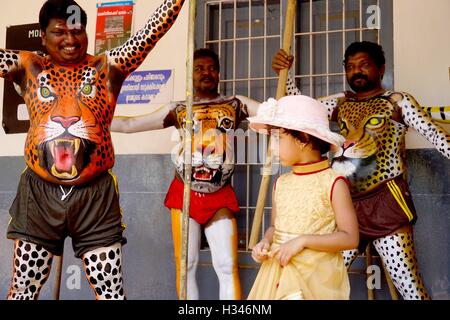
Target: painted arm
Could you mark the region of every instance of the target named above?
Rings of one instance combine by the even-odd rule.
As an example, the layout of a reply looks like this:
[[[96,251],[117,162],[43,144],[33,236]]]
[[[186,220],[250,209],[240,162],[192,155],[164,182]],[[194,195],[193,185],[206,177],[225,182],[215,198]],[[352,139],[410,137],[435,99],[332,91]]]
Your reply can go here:
[[[247,106],[247,109],[250,117],[256,116],[258,108],[260,104],[261,103],[257,101],[245,96],[237,95],[236,94],[236,98],[240,100],[243,104]]]
[[[163,129],[164,127],[164,120],[167,116],[171,110],[172,104],[163,105],[156,110],[150,113],[138,116],[129,117],[125,116],[116,116],[114,117],[110,128],[112,132],[129,133],[133,133],[145,131]]]
[[[288,75],[288,77],[286,83],[286,89],[287,95],[302,95],[302,93],[300,89],[296,86],[294,78],[290,72]]]
[[[128,39],[126,43],[123,45],[106,52],[106,56],[111,66],[121,71],[124,75],[128,75],[139,67],[146,57],[156,44],[171,27],[174,23],[180,12],[184,2],[184,0],[166,0],[153,14],[152,16],[143,28]]]
[[[415,129],[431,143],[435,146],[437,150],[450,160],[450,135],[444,129],[434,122],[430,116],[418,103],[412,96],[407,93],[401,92],[403,93],[394,93],[393,99],[397,101],[397,105],[401,108],[403,121],[404,121],[406,125]]]
[[[299,253],[306,248],[318,251],[333,252],[355,248],[358,246],[359,236],[358,224],[349,189],[347,183],[342,179],[338,179],[335,183],[332,192],[332,205],[335,216],[337,226],[337,230],[333,233],[320,235],[301,235],[289,241],[272,251],[272,256],[277,256],[282,266],[286,266],[292,257]]]
[[[325,97],[321,97],[317,99],[327,110],[328,118],[331,121],[337,121],[336,116],[334,113],[335,110],[338,105],[338,99],[341,98],[345,97],[345,92],[341,92],[336,94]]]
[[[5,49],[0,49],[0,77],[4,78],[7,80],[13,81],[17,84],[21,85],[25,73],[25,69],[23,65],[23,61],[29,61],[35,54],[31,52],[25,51],[9,50]]]
[[[428,113],[433,120],[434,121],[445,123],[450,123],[450,105],[448,106],[422,106],[424,110]]]

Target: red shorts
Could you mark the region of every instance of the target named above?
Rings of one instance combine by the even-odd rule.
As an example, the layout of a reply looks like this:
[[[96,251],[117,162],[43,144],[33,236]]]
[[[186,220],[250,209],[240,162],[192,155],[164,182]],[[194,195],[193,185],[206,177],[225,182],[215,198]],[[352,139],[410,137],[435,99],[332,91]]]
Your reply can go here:
[[[200,224],[203,225],[207,223],[215,214],[219,209],[226,208],[235,213],[240,211],[237,199],[233,188],[228,184],[217,191],[213,193],[202,193],[191,191],[190,206],[190,217]],[[170,209],[176,209],[183,210],[183,205],[184,183],[176,178],[174,178],[167,193],[164,203],[165,206]]]

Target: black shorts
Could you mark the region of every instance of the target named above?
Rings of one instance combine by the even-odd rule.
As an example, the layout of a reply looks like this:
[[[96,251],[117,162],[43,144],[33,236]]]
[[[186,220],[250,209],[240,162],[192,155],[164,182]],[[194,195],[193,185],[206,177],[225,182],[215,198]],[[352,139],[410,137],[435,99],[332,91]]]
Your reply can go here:
[[[97,248],[110,246],[118,242],[125,244],[126,240],[122,235],[125,226],[122,222],[122,215],[119,203],[118,187],[115,178],[111,172],[103,173],[92,181],[82,186],[74,186],[70,193],[71,187],[64,186],[62,191],[61,186],[44,181],[28,167],[21,176],[16,197],[10,209],[11,220],[7,230],[7,238],[25,240],[42,246],[54,255],[59,255],[63,254],[64,241],[67,236],[72,237],[72,245],[76,257],[81,258],[83,254]],[[63,189],[68,196],[63,200]]]

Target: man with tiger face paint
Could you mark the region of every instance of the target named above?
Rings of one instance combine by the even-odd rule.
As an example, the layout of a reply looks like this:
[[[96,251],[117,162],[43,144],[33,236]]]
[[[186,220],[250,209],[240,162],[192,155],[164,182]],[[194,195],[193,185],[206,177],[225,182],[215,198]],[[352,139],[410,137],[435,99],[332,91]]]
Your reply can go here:
[[[384,89],[381,84],[385,69],[385,59],[383,49],[377,44],[365,41],[352,43],[346,50],[344,64],[347,81],[353,91],[317,99],[327,108],[330,120],[337,121],[342,135],[347,139],[340,149],[334,151],[333,169],[346,175],[351,183],[352,197],[357,213],[360,230],[360,243],[359,250],[350,250],[343,253],[348,268],[360,250],[362,250],[371,242],[379,254],[397,289],[406,300],[429,299],[418,269],[412,233],[412,226],[417,218],[406,179],[406,162],[405,135],[408,127],[414,128],[436,147],[445,157],[450,158],[450,135],[433,121],[410,94]],[[280,69],[290,67],[294,58],[281,50],[273,57],[272,66],[277,73]],[[301,94],[293,79],[289,78],[287,84],[288,94]]]
[[[8,299],[37,299],[41,289],[49,275],[53,256],[62,254],[65,237],[71,236],[75,256],[82,259],[87,278],[98,299],[125,299],[122,276],[122,246],[125,242],[116,178],[110,170],[114,164],[114,153],[109,128],[123,80],[140,65],[159,40],[170,28],[175,21],[183,5],[184,0],[166,0],[155,12],[143,28],[134,35],[123,45],[96,56],[87,54],[88,43],[86,30],[87,14],[74,0],[48,0],[43,4],[39,15],[42,43],[49,55],[41,55],[26,51],[0,50],[0,76],[15,83],[26,103],[30,118],[30,125],[25,146],[25,159],[27,166],[20,179],[17,195],[10,209],[11,220],[9,224],[7,237],[15,240],[13,280],[8,295]]]
[[[192,150],[193,154],[193,170],[191,180],[191,193],[187,277],[187,298],[195,300],[199,297],[197,283],[195,279],[201,241],[201,231],[203,227],[211,251],[213,266],[219,280],[220,290],[219,299],[241,299],[241,294],[237,260],[237,242],[238,238],[236,221],[234,215],[239,209],[237,198],[231,186],[231,178],[234,171],[234,131],[242,120],[249,115],[254,115],[259,103],[246,97],[240,96],[226,97],[218,94],[219,74],[219,59],[215,52],[208,49],[197,49],[194,54],[194,66],[193,75],[194,97],[193,113],[194,129]],[[134,117],[115,117],[110,130],[127,133],[160,129],[173,126],[179,129],[184,129],[186,110],[185,102],[167,104],[151,114]],[[183,181],[184,173],[183,157],[184,153],[184,130],[179,130],[182,142],[178,144],[179,148],[173,157],[176,173],[166,196],[165,205],[171,212],[175,262],[176,267],[177,290],[179,294],[181,243],[181,229],[184,185]]]

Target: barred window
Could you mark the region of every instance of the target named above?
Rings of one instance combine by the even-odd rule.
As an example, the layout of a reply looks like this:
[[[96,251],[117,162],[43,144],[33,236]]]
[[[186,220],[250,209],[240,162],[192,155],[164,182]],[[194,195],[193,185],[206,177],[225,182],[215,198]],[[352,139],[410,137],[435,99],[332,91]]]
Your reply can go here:
[[[297,0],[293,53],[295,60],[292,70],[301,93],[317,98],[349,89],[346,82],[344,69],[342,64],[345,50],[351,42],[365,40],[380,43],[385,51],[387,64],[383,84],[387,87],[393,87],[393,11],[392,0]],[[266,100],[270,97],[275,97],[277,84],[277,76],[271,68],[272,57],[282,46],[285,13],[287,0],[199,0],[198,5],[196,35],[196,47],[207,47],[214,50],[220,57],[221,69],[220,92],[225,95],[244,95],[259,101]],[[239,250],[248,251],[248,244],[261,178],[260,171],[263,160],[258,156],[260,149],[253,146],[262,144],[259,137],[247,135],[247,153],[245,163],[237,163],[233,183],[242,211],[236,215],[239,231]],[[270,217],[271,192],[267,197],[262,233],[265,229]]]

